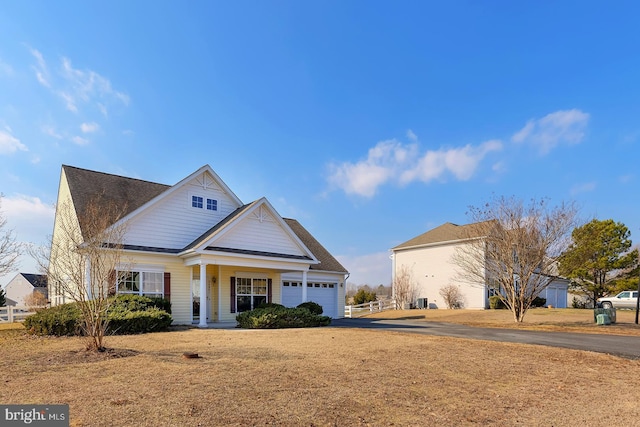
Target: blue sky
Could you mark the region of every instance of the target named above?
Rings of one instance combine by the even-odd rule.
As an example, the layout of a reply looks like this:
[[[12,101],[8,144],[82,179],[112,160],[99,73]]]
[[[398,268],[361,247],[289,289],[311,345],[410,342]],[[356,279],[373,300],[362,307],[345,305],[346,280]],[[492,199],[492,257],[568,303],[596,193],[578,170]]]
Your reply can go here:
[[[50,235],[61,163],[173,185],[204,164],[209,164],[245,203],[266,196],[282,216],[299,219],[351,272],[350,283],[390,284],[390,248],[445,222],[465,224],[468,205],[478,206],[495,194],[523,198],[548,197],[553,204],[575,200],[584,218],[612,218],[628,225],[637,244],[640,231],[638,192],[640,157],[640,30],[637,24],[640,8],[636,2],[378,1],[249,1],[225,2],[195,1],[60,1],[2,2],[0,17],[0,190],[4,194],[2,208],[20,241],[42,243]],[[21,271],[33,270],[33,262],[24,257]]]

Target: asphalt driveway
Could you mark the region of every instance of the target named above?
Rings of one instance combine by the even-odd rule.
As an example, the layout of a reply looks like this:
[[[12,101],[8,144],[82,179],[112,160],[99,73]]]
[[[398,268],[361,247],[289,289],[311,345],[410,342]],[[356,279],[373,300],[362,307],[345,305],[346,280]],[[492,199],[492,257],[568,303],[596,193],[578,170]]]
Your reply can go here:
[[[621,336],[613,335],[534,331],[508,329],[475,327],[457,324],[408,319],[379,319],[357,318],[351,319],[346,318],[342,319],[333,319],[331,326],[336,327],[377,329],[391,331],[484,340],[540,345],[590,351],[609,354],[632,359],[640,359],[640,337],[634,336]]]

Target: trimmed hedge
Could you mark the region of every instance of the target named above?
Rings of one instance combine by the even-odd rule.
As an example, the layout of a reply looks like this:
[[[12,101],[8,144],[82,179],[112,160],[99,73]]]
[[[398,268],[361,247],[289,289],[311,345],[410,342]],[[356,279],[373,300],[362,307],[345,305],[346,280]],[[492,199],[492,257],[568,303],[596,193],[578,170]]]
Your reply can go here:
[[[301,303],[296,307],[300,308],[304,308],[308,309],[311,313],[315,314],[320,315],[323,313],[323,309],[321,305],[312,301],[309,301]]]
[[[110,334],[133,334],[153,332],[165,330],[171,325],[172,321],[171,315],[165,311],[156,307],[152,307],[142,311],[123,311],[110,313],[109,318],[109,330]]]
[[[236,318],[239,328],[252,329],[265,329],[296,328],[326,326],[331,323],[331,318],[327,316],[322,316],[312,313],[309,309],[305,308],[269,307],[264,308],[259,308],[238,314]]]
[[[81,314],[79,309],[75,303],[69,303],[41,310],[25,318],[23,324],[28,333],[38,335],[72,336],[81,334],[81,329],[80,320]]]
[[[172,317],[164,308],[171,304],[166,300],[158,298],[151,298],[135,295],[119,295],[112,300],[109,308],[108,315],[109,320],[108,333],[112,335],[119,334],[133,334],[159,331],[167,329],[172,322]],[[69,336],[82,334],[82,313],[75,302],[41,310],[25,319],[24,324],[27,331],[32,334],[41,335]]]

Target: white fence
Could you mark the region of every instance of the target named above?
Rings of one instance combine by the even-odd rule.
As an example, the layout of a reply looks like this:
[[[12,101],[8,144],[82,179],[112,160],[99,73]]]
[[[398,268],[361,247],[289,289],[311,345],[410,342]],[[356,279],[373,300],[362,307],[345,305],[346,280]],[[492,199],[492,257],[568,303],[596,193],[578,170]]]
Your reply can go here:
[[[396,304],[395,300],[380,300],[378,301],[374,301],[357,305],[351,305],[345,306],[345,317],[350,318],[356,317],[368,314],[370,313],[383,311],[385,310],[396,309]]]
[[[30,311],[30,308],[24,307],[14,306],[16,307],[0,307],[0,323],[7,323],[20,322],[30,315],[35,313],[35,311]]]

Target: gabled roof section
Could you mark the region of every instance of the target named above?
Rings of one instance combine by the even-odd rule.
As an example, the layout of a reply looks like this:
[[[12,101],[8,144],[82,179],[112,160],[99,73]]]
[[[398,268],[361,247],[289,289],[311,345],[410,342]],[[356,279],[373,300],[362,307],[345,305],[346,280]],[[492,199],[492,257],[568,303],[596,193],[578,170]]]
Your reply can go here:
[[[132,178],[84,169],[63,164],[62,168],[66,176],[70,192],[78,217],[82,216],[93,197],[100,197],[101,202],[108,203],[123,209],[125,215],[129,214],[139,208],[150,200],[168,190],[170,186]]]
[[[48,276],[44,275],[25,273],[20,273],[32,286],[42,288],[46,288],[47,286],[47,277]]]
[[[310,234],[297,220],[285,218],[284,220],[303,243],[313,254],[320,263],[310,266],[310,270],[315,270],[335,272],[346,273],[348,272],[344,266],[343,266]]]
[[[239,253],[244,253],[250,255],[261,255],[273,257],[304,259],[316,263],[318,262],[313,253],[290,227],[286,221],[278,214],[265,197],[248,204],[240,207],[217,224],[186,247],[184,251],[197,251],[208,250]],[[218,243],[227,235],[232,232],[246,218],[264,216],[274,219],[281,228],[286,234],[290,240],[300,253],[294,254],[284,252],[260,251],[259,248],[251,248],[247,247],[243,248],[226,246]]]
[[[154,197],[147,200],[147,202],[139,206],[134,210],[130,211],[119,222],[130,220],[134,216],[139,213],[156,204],[193,180],[203,175],[210,174],[214,182],[239,206],[243,205],[241,201],[213,170],[209,165],[205,165],[200,168],[179,182]]]
[[[257,201],[253,201],[255,202],[241,206],[234,211],[221,221],[208,230],[200,236],[190,244],[183,249],[183,252],[186,251],[192,250],[200,246],[206,241],[213,237],[217,232],[225,227],[239,217],[251,207],[257,203]]]
[[[448,222],[437,227],[407,241],[391,249],[393,250],[404,249],[414,247],[430,245],[430,244],[443,243],[473,238],[483,237],[484,231],[486,230],[487,222],[474,223],[465,225],[459,225]]]

